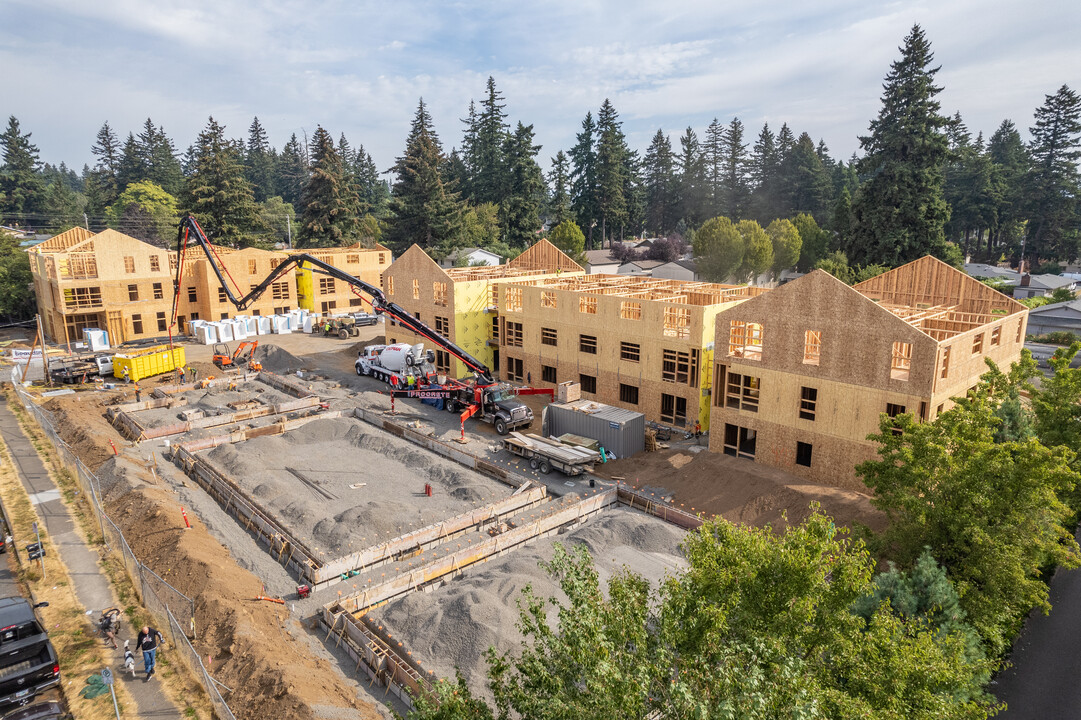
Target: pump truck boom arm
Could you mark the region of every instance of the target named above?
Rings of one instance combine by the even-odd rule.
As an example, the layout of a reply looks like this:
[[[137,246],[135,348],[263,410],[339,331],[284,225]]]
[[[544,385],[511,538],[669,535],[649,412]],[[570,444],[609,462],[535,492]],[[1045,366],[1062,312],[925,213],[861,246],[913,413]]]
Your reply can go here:
[[[479,382],[487,384],[495,381],[486,365],[412,315],[404,308],[389,300],[381,289],[343,271],[311,255],[303,253],[289,255],[272,270],[270,274],[247,294],[239,298],[233,292],[222,271],[220,259],[197,221],[191,215],[185,215],[179,223],[177,249],[178,254],[177,273],[174,282],[174,297],[179,298],[183,267],[183,256],[189,241],[194,240],[205,254],[213,271],[231,303],[239,310],[245,310],[276,280],[291,267],[305,262],[314,267],[313,271],[335,278],[371,296],[371,304],[375,312],[388,315],[404,327],[461,361],[477,376]],[[176,318],[178,301],[174,301],[173,322]]]

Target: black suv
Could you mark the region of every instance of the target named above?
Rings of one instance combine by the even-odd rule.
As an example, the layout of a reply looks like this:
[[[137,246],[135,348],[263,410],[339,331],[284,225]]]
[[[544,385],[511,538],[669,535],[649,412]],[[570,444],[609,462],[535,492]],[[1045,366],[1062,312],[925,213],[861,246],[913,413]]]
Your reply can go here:
[[[60,670],[56,652],[35,612],[35,608],[48,605],[44,602],[33,606],[24,598],[20,597],[0,598],[0,708],[29,703],[38,693],[60,684]]]

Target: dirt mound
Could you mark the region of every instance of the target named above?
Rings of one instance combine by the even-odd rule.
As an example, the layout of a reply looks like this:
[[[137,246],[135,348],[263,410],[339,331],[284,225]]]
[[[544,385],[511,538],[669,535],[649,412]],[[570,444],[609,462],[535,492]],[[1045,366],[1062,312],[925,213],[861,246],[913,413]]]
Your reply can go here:
[[[815,502],[840,525],[864,524],[876,530],[885,528],[885,515],[870,505],[870,495],[812,483],[774,468],[702,449],[696,453],[672,449],[658,452],[642,454],[628,460],[619,460],[597,466],[597,474],[607,478],[620,477],[633,486],[651,485],[649,491],[661,496],[672,493],[675,506],[712,516],[717,515],[731,521],[759,527],[769,525],[777,529],[800,522],[810,515],[810,503]]]
[[[54,427],[62,439],[69,444],[86,466],[95,471],[103,463],[114,456],[113,446],[109,444],[110,439],[118,449],[128,443],[104,418],[107,407],[121,400],[121,392],[83,392],[51,399],[42,406],[51,414]]]
[[[287,373],[302,369],[310,366],[310,362],[299,358],[281,347],[271,344],[261,344],[258,351],[258,357],[264,368],[270,371],[278,373]]]

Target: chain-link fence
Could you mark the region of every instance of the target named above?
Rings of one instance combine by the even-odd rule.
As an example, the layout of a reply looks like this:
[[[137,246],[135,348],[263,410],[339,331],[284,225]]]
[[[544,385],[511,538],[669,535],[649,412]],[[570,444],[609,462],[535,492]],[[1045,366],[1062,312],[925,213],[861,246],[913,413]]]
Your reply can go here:
[[[196,626],[194,602],[140,562],[128,544],[121,530],[106,514],[101,497],[99,479],[81,461],[66,442],[56,433],[50,414],[31,400],[19,382],[18,368],[12,371],[12,384],[23,406],[31,413],[54,447],[64,465],[73,473],[80,491],[88,498],[106,546],[112,552],[118,554],[144,606],[169,629],[172,647],[177,649],[184,662],[204,687],[220,720],[236,720],[219,690],[219,685],[209,674],[191,642],[196,636]]]

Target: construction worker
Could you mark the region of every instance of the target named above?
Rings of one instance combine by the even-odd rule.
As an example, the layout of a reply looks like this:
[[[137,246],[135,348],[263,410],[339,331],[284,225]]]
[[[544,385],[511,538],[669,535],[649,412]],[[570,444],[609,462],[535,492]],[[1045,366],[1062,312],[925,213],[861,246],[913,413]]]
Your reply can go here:
[[[180,384],[184,384],[186,376],[186,367],[182,366],[179,372]]]
[[[694,437],[696,438],[700,437],[702,433],[700,421],[696,421],[694,428]]]
[[[137,380],[134,385],[135,392],[136,402],[141,402],[141,389]]]
[[[125,382],[126,383],[130,383],[130,378],[129,371],[128,367],[124,367],[123,370],[123,378]]]
[[[407,377],[407,385],[410,390],[414,388],[415,382],[415,378],[412,374]]]
[[[328,319],[324,327],[324,331],[325,335],[329,335],[331,331],[331,324]]]

